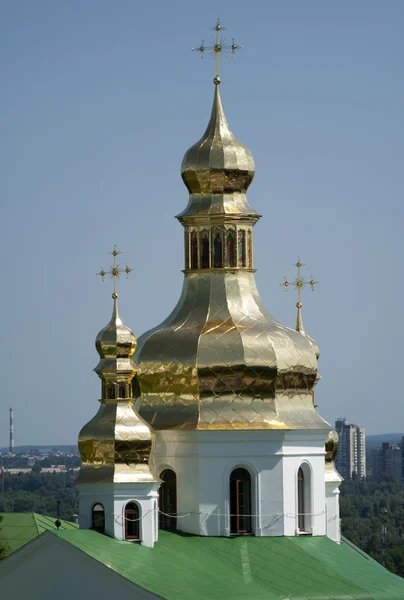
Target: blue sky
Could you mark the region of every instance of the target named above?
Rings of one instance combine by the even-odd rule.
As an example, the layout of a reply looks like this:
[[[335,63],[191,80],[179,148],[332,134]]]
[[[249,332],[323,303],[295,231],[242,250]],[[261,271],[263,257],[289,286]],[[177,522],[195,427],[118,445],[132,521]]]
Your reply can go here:
[[[0,4],[1,83],[0,110],[0,170],[2,281],[0,307],[3,318],[1,351],[0,446],[8,442],[8,407],[14,407],[16,444],[73,443],[81,427],[98,409],[99,382],[92,370],[98,361],[93,339],[111,316],[111,285],[94,276],[101,264],[109,265],[108,251],[117,243],[134,272],[129,280],[119,281],[121,315],[137,336],[166,317],[181,293],[183,259],[182,228],[174,218],[187,204],[187,192],[180,178],[181,156],[204,132],[212,103],[214,64],[189,50],[208,38],[218,16],[244,50],[223,62],[221,94],[228,121],[235,135],[253,151],[257,175],[249,191],[249,203],[264,216],[255,229],[255,258],[259,290],[269,310],[280,322],[294,326],[296,297],[277,285],[285,275],[292,278],[298,254],[307,265],[305,273],[321,281],[315,292],[303,294],[304,327],[321,346],[320,371],[323,378],[315,392],[321,415],[331,422],[341,415],[367,428],[369,433],[404,431],[404,402],[398,376],[402,368],[403,229],[404,147],[404,3],[397,0],[284,1],[152,2],[89,0],[52,1],[4,0]]]

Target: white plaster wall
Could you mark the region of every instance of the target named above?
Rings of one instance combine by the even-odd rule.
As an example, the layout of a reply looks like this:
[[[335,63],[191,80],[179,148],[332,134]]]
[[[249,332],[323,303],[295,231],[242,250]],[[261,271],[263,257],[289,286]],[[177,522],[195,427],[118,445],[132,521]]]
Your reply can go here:
[[[152,547],[158,538],[158,489],[161,483],[127,483],[123,484],[113,483],[106,484],[81,484],[77,486],[79,491],[79,520],[80,528],[89,529],[92,525],[92,509],[95,503],[100,503],[104,506],[105,514],[105,533],[111,537],[123,540],[125,539],[125,526],[124,513],[126,504],[133,501],[139,506],[140,519],[139,526],[139,535],[142,545]]]
[[[323,431],[299,431],[289,432],[269,430],[265,431],[156,431],[155,466],[159,475],[166,468],[172,468],[177,474],[177,528],[183,531],[201,535],[222,536],[230,534],[229,480],[231,471],[238,467],[244,467],[250,472],[252,487],[252,525],[254,535],[271,536],[294,535],[299,533],[297,529],[297,471],[302,462],[310,475],[307,479],[311,501],[306,511],[315,514],[306,520],[306,530],[314,535],[326,535],[325,506],[324,459],[324,444],[328,429]]]

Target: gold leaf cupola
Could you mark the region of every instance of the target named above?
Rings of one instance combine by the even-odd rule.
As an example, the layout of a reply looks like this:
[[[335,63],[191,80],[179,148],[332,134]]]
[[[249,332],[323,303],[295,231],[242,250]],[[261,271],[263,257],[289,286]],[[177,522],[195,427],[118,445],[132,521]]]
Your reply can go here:
[[[128,275],[131,270],[128,266],[121,270],[115,261],[119,251],[115,247],[112,253],[115,262],[107,273],[102,269],[99,274],[103,278],[109,273],[114,279],[113,310],[111,319],[107,326],[100,331],[96,339],[96,348],[100,356],[99,364],[93,369],[101,379],[102,390],[99,411],[80,431],[78,444],[82,460],[82,466],[77,483],[115,482],[151,482],[159,480],[151,470],[149,464],[154,437],[151,427],[134,411],[132,393],[132,381],[137,371],[132,359],[136,346],[136,336],[121,320],[118,309],[118,296],[116,292],[116,279],[122,272]]]
[[[315,410],[312,400],[312,390],[317,378],[317,358],[315,349],[308,338],[276,321],[264,306],[257,290],[253,262],[253,228],[260,216],[250,206],[247,199],[247,190],[253,179],[255,168],[251,152],[233,136],[226,121],[219,92],[219,57],[226,49],[232,52],[239,48],[234,42],[226,48],[220,39],[221,25],[217,22],[215,44],[209,48],[203,44],[195,50],[203,54],[208,50],[216,56],[215,92],[211,116],[204,134],[185,154],[181,169],[182,178],[189,192],[188,206],[177,217],[185,231],[185,264],[182,294],[173,311],[162,323],[140,337],[134,360],[139,370],[137,377],[140,397],[139,413],[155,430],[320,429],[328,427]]]
[[[221,207],[224,212],[226,211],[226,203],[230,213],[235,211],[228,203],[234,194],[245,194],[255,174],[255,167],[253,158],[249,149],[236,139],[230,130],[225,116],[220,96],[218,83],[215,88],[213,105],[210,120],[206,130],[201,139],[186,152],[182,163],[181,172],[183,180],[191,195],[218,195],[230,196]],[[250,207],[248,213],[254,213]]]

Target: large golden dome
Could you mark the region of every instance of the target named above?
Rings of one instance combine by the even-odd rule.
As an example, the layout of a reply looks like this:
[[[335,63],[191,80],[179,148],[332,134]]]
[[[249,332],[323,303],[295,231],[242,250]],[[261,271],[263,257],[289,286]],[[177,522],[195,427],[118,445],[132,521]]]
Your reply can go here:
[[[312,399],[312,392],[317,376],[316,348],[306,336],[277,322],[264,307],[256,287],[253,264],[253,227],[260,216],[248,205],[246,192],[254,174],[254,163],[250,151],[234,138],[228,127],[218,89],[216,85],[211,119],[204,135],[185,155],[182,165],[182,177],[190,193],[188,207],[177,217],[185,229],[185,265],[182,295],[170,316],[160,325],[140,337],[134,359],[138,369],[136,394],[139,398],[139,414],[155,429],[207,430],[258,429],[324,429],[328,427],[315,410]]]

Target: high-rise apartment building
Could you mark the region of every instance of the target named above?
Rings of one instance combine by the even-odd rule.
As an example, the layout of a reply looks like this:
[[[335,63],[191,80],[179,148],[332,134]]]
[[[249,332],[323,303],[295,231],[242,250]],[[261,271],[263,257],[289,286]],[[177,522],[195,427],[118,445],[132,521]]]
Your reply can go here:
[[[335,423],[335,428],[339,436],[339,447],[336,459],[336,466],[338,471],[343,478],[347,480],[351,479],[366,480],[366,450],[365,429],[353,424],[348,423],[346,418],[338,418]]]
[[[398,483],[402,481],[402,447],[397,447],[391,442],[383,442],[381,447],[372,449],[368,458],[370,459],[370,468],[372,480],[379,481],[384,477],[386,477],[393,481]]]

